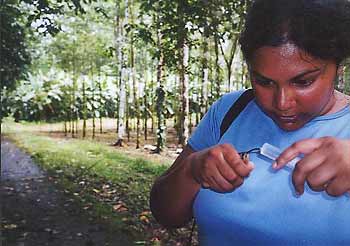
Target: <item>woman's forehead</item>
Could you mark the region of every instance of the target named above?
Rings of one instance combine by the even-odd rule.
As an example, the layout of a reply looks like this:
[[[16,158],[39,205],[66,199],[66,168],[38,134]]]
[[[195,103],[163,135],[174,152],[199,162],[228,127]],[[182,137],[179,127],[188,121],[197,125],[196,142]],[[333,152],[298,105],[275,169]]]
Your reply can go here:
[[[329,62],[311,56],[304,51],[300,49],[295,45],[290,43],[287,43],[282,45],[274,47],[272,46],[264,46],[256,50],[256,51],[250,63],[250,67],[255,70],[281,70],[285,71],[289,70],[292,72],[301,72],[301,70],[322,67]]]

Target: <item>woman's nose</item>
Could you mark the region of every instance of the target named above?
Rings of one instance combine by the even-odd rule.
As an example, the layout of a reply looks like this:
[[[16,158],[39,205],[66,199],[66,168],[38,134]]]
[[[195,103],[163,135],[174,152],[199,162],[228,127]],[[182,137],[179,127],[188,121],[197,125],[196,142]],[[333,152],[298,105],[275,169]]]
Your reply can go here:
[[[295,98],[295,94],[293,91],[293,90],[286,88],[280,88],[276,90],[274,101],[275,103],[275,107],[280,111],[287,111],[291,109],[295,106],[296,102]]]

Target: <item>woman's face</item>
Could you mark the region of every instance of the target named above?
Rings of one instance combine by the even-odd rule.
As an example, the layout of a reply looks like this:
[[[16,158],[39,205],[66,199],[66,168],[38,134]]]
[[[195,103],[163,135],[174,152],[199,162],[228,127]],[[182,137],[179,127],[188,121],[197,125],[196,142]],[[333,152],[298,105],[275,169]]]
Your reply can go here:
[[[292,131],[302,127],[316,116],[327,114],[331,110],[335,103],[333,82],[336,76],[336,62],[317,59],[308,55],[293,44],[288,43],[277,47],[265,46],[260,48],[256,51],[250,64],[250,74],[257,102],[265,113],[274,120],[279,127],[287,131]]]

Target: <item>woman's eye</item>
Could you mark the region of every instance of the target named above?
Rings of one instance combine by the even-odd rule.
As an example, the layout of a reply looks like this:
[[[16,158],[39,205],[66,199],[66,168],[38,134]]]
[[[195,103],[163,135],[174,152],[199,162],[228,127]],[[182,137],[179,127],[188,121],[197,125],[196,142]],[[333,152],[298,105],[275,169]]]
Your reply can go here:
[[[270,86],[274,84],[274,82],[270,80],[265,80],[254,78],[253,77],[253,82],[262,86]]]
[[[316,80],[314,79],[300,79],[298,80],[293,82],[296,86],[305,87],[310,85]]]

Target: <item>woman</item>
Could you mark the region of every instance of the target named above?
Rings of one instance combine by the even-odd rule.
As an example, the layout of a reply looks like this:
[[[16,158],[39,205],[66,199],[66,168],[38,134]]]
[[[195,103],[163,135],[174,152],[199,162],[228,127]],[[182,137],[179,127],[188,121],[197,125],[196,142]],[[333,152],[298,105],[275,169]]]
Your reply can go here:
[[[257,0],[253,4],[247,16],[245,29],[241,35],[240,44],[249,68],[255,99],[248,104],[221,138],[220,125],[225,114],[242,92],[236,92],[225,95],[212,106],[200,123],[183,151],[169,170],[155,181],[151,194],[151,209],[158,221],[168,227],[182,226],[194,216],[199,228],[199,240],[201,245],[327,245],[350,245],[350,199],[346,192],[350,190],[350,114],[349,97],[335,90],[334,85],[339,67],[350,55],[350,2],[346,0]],[[250,155],[250,162],[241,159],[238,153],[261,146],[267,142],[285,150],[274,163],[257,153]],[[302,159],[291,172],[282,167],[290,160],[301,155]]]

